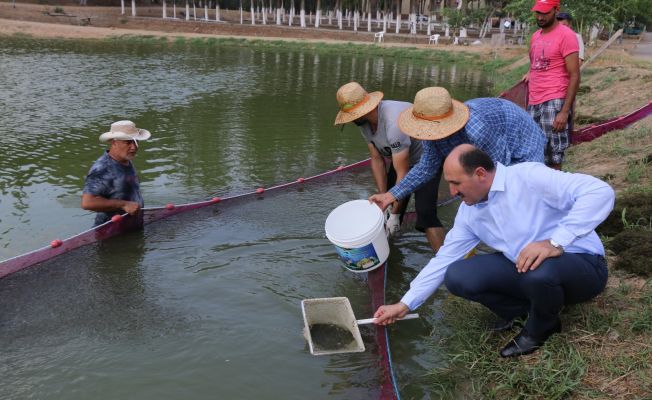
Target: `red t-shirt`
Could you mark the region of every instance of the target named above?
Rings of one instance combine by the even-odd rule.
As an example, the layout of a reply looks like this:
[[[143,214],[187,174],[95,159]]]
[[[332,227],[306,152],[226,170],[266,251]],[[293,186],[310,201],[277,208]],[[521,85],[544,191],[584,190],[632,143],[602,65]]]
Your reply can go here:
[[[574,31],[559,23],[552,31],[544,34],[539,30],[533,34],[530,47],[529,104],[534,105],[554,99],[565,98],[569,82],[569,75],[566,69],[565,58],[570,54],[579,52],[578,40]]]

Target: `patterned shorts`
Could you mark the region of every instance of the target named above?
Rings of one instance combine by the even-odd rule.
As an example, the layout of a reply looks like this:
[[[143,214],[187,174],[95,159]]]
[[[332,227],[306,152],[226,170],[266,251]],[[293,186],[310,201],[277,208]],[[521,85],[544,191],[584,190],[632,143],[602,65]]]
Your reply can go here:
[[[569,114],[568,121],[564,130],[560,131],[554,131],[553,128],[554,119],[564,105],[564,99],[553,99],[537,105],[528,105],[527,110],[537,124],[541,127],[545,134],[547,139],[547,143],[544,151],[545,163],[549,165],[552,164],[562,164],[564,157],[564,153],[570,144],[570,138],[571,122],[573,117],[572,110]]]

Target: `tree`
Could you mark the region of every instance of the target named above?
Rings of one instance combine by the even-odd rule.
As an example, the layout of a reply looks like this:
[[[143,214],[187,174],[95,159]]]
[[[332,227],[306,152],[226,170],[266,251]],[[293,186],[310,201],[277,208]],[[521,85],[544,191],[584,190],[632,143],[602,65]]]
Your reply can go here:
[[[453,35],[456,36],[458,35],[459,28],[468,24],[468,17],[465,16],[462,11],[457,9],[452,8],[448,8],[444,10],[444,15],[447,20],[447,24],[453,29]]]

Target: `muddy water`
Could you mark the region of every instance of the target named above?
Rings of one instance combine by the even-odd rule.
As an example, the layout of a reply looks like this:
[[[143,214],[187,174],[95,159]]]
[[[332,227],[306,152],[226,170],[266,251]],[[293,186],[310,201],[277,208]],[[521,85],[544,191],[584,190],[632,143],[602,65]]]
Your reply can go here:
[[[301,298],[348,296],[357,315],[371,315],[366,282],[341,268],[334,249],[324,237],[323,224],[329,211],[345,201],[367,197],[374,188],[369,171],[344,175],[312,186],[181,215],[149,225],[145,230],[88,246],[0,281],[0,398],[105,399],[211,398],[240,399],[371,398],[376,392],[380,378],[370,330],[362,329],[367,352],[322,358],[310,356],[302,335]],[[92,226],[93,215],[78,209],[84,175],[104,149],[97,139],[114,120],[129,118],[154,133],[152,140],[142,144],[136,161],[147,206],[195,201],[307,176],[366,157],[366,146],[353,127],[333,128],[336,88],[353,78],[371,89],[383,89],[387,99],[411,100],[420,87],[446,85],[458,99],[484,96],[485,83],[477,73],[454,65],[426,65],[391,59],[206,46],[0,39],[0,226],[0,259],[4,259],[43,246],[54,238],[64,238]],[[420,337],[429,334],[429,319],[436,318],[436,298],[419,310],[423,320],[406,322],[392,330],[393,357],[404,398],[427,398],[426,370],[439,362],[439,354],[423,347]],[[388,297],[395,301],[431,254],[422,234],[409,230],[391,244]],[[444,210],[445,221],[454,211]]]

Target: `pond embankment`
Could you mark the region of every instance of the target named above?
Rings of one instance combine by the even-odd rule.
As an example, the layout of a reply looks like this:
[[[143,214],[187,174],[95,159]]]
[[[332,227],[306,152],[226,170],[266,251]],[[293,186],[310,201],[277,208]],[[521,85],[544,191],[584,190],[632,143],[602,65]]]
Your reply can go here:
[[[431,345],[445,347],[452,361],[448,367],[433,372],[433,392],[440,392],[441,397],[496,398],[587,398],[620,399],[648,398],[652,392],[652,281],[649,269],[613,269],[619,262],[620,241],[612,239],[620,232],[632,230],[649,232],[652,228],[649,214],[634,218],[629,200],[633,197],[645,205],[652,204],[652,117],[648,118],[627,129],[610,133],[589,143],[580,144],[570,149],[565,167],[569,171],[587,173],[608,181],[619,193],[619,204],[612,220],[621,221],[616,232],[602,234],[609,252],[611,276],[606,291],[593,302],[566,310],[563,314],[564,333],[557,335],[539,352],[516,361],[498,362],[495,351],[509,336],[490,336],[483,331],[482,324],[489,317],[485,311],[466,302],[452,298],[444,304],[442,326],[434,330],[440,333],[448,330],[452,335],[442,335]],[[370,34],[325,30],[241,26],[237,24],[196,24],[152,18],[130,18],[120,15],[119,8],[64,6],[66,12],[76,18],[90,18],[90,26],[73,25],[78,19],[44,14],[46,9],[52,10],[54,6],[19,4],[15,9],[7,2],[0,4],[0,36],[20,34],[41,38],[144,40],[163,37],[170,41],[186,40],[208,45],[273,46],[329,52],[362,52],[393,57],[408,57],[431,62],[449,61],[471,63],[494,77],[494,94],[498,93],[522,76],[528,65],[517,63],[527,52],[526,47],[511,47],[497,50],[486,46],[434,46],[410,41],[373,44]],[[583,70],[582,81],[576,104],[578,124],[594,122],[630,112],[648,103],[652,92],[652,63],[629,57],[626,51],[633,43],[626,41],[624,45],[615,45]],[[160,8],[152,11],[141,10],[143,15],[160,13]]]

